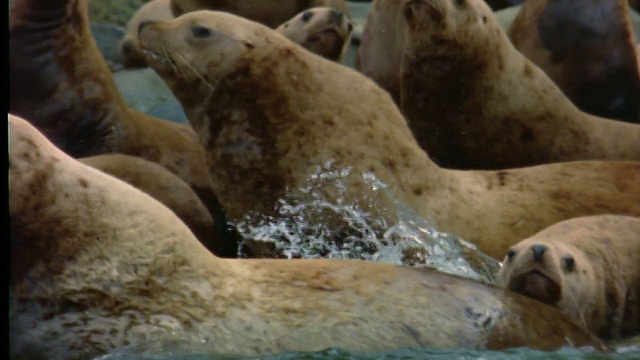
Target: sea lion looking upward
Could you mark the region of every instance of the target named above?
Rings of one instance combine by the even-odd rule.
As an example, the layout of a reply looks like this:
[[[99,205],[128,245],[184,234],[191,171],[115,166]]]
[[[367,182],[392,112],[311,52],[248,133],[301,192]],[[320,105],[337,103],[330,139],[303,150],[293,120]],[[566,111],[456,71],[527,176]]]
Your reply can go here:
[[[520,346],[552,351],[567,346],[604,348],[598,340],[555,309],[491,285],[436,272],[424,272],[406,267],[362,261],[314,260],[255,260],[221,259],[208,252],[175,215],[156,200],[129,185],[66,156],[27,122],[9,115],[9,183],[10,271],[9,344],[10,358],[66,360],[90,359],[126,346],[175,340],[211,347],[217,356],[268,356],[290,351],[318,351],[334,347],[363,353],[415,347],[501,349]]]
[[[509,249],[496,279],[498,285],[556,307],[575,319],[578,323],[604,339],[615,340],[640,334],[640,217],[602,215],[571,219],[555,224],[531,237],[520,242]]]
[[[310,51],[333,61],[342,62],[344,59],[350,45],[353,26],[350,19],[338,10],[328,7],[316,7],[305,10],[284,23],[277,27],[276,31]]]
[[[573,103],[583,111],[599,116],[640,123],[640,75],[638,71],[638,59],[635,53],[636,42],[640,39],[634,39],[630,16],[630,12],[627,0],[545,0],[541,1],[526,1],[523,5],[509,28],[508,35],[515,47],[544,71],[562,90]]]
[[[562,163],[519,169],[496,171],[457,171],[439,168],[418,145],[402,115],[387,93],[370,80],[358,72],[310,53],[268,27],[228,13],[198,10],[170,21],[146,23],[139,32],[140,43],[150,65],[166,82],[182,105],[207,154],[214,185],[222,205],[232,221],[240,221],[254,214],[278,217],[277,205],[281,199],[309,199],[310,194],[305,192],[318,168],[330,162],[336,170],[349,169],[351,176],[344,180],[344,193],[327,193],[328,200],[363,206],[370,188],[365,175],[372,174],[389,187],[395,198],[413,209],[437,229],[455,234],[473,243],[490,256],[501,257],[510,245],[556,222],[572,217],[605,213],[640,216],[640,162],[591,161]]]
[[[369,16],[364,32],[364,39],[359,50],[359,61],[365,74],[377,81],[378,67],[390,63],[398,73],[383,72],[384,83],[391,81],[400,92],[396,96],[413,132],[421,145],[438,164],[445,167],[467,169],[502,169],[565,161],[593,159],[626,160],[640,160],[640,126],[601,118],[586,114],[577,109],[547,75],[515,49],[498,23],[490,8],[482,0],[433,0],[429,1],[389,0],[375,0],[372,10],[380,9],[386,13]],[[395,49],[393,54],[382,51],[391,39],[382,29],[393,29],[397,41],[402,41],[402,47]]]
[[[220,255],[234,256],[234,239],[226,230],[225,218],[213,191],[204,153],[192,128],[156,118],[134,110],[126,105],[116,86],[111,73],[90,32],[86,0],[16,0],[10,2],[9,32],[10,52],[10,112],[31,122],[60,148],[74,157],[85,157],[103,154],[116,153],[138,156],[161,165],[185,181],[199,196],[216,221],[216,233],[220,240],[207,245]],[[230,249],[215,249],[213,244],[228,243]]]

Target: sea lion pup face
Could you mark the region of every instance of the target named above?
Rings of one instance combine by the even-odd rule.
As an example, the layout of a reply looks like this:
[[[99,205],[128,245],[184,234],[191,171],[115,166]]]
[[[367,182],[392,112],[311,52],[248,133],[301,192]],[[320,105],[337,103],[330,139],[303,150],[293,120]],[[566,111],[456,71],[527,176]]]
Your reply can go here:
[[[349,47],[353,26],[351,20],[341,12],[329,7],[316,7],[303,11],[290,20],[279,26],[276,31],[282,34],[291,40],[312,52],[331,60],[341,62],[344,58]]]
[[[585,310],[593,308],[593,303],[598,302],[598,291],[593,267],[583,252],[572,245],[560,242],[546,241],[539,239],[526,239],[510,248],[503,262],[503,266],[496,278],[496,285],[538,300],[560,309],[586,327]]]

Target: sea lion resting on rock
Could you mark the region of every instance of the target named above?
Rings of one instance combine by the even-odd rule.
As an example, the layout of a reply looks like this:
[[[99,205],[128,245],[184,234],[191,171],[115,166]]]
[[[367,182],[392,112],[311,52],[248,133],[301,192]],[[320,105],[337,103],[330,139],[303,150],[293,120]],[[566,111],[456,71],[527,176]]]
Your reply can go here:
[[[127,30],[125,35],[119,44],[119,50],[125,61],[125,67],[142,67],[147,66],[145,58],[139,48],[137,41],[137,33],[139,25],[143,21],[167,20],[174,18],[170,4],[171,0],[151,0],[143,5],[136,11],[131,19],[127,22]]]
[[[439,165],[452,168],[495,169],[518,167],[555,162],[593,159],[640,160],[640,126],[591,116],[577,109],[547,75],[515,49],[498,23],[489,7],[481,0],[454,1],[450,0],[412,1],[404,0],[375,0],[366,25],[358,56],[361,71],[393,92],[419,143]],[[403,45],[389,46],[394,41]]]
[[[130,344],[171,339],[211,344],[218,355],[260,356],[290,351],[319,351],[333,346],[355,351],[378,351],[412,347],[450,348],[463,347],[498,349],[521,346],[551,350],[566,346],[602,348],[598,340],[555,309],[497,287],[436,272],[422,272],[410,268],[369,262],[326,260],[255,260],[221,259],[208,252],[174,214],[151,197],[125,183],[74,160],[53,145],[28,122],[9,115],[9,214],[11,235],[10,334],[10,358],[88,359]]]
[[[636,40],[633,34],[629,8],[627,0],[546,0],[542,1],[525,1],[509,29],[508,34],[511,41],[519,51],[543,70],[562,90],[575,105],[582,110],[591,114],[632,122],[640,123],[640,78],[635,50]]]
[[[174,212],[189,228],[200,241],[206,244],[216,240],[214,232],[214,222],[212,216],[194,191],[181,179],[160,165],[138,157],[119,154],[107,154],[77,159],[84,164],[90,166],[115,177],[131,185],[153,197]],[[223,248],[225,244],[218,244],[215,248]]]
[[[222,205],[232,221],[239,221],[253,214],[278,215],[275,205],[283,198],[303,199],[310,196],[299,190],[309,185],[309,177],[329,161],[338,169],[351,169],[352,176],[345,180],[344,202],[358,204],[369,187],[362,176],[370,172],[388,186],[399,201],[408,205],[440,231],[450,232],[474,243],[489,256],[501,257],[509,246],[552,224],[571,217],[608,213],[640,216],[640,162],[589,161],[554,164],[528,168],[497,171],[458,171],[439,168],[418,145],[400,112],[386,92],[358,72],[309,53],[268,27],[227,13],[207,11],[187,13],[171,21],[146,24],[139,33],[141,48],[145,51],[151,67],[163,77],[180,102],[207,152],[212,177]]]
[[[348,9],[344,0],[264,0],[259,2],[252,0],[171,0],[171,8],[173,13],[176,17],[188,12],[200,10],[214,10],[228,12],[263,24],[272,28],[275,28],[304,10],[315,7],[330,7],[338,10],[348,16]]]
[[[312,52],[333,61],[342,62],[344,59],[350,45],[353,26],[349,18],[339,11],[329,7],[316,7],[304,11],[295,16],[290,20],[277,27],[276,31],[298,44]]]
[[[508,252],[496,280],[497,284],[510,290],[518,292],[558,308],[594,333],[606,339],[616,339],[640,334],[640,218],[622,216],[602,215],[571,219],[556,224],[513,246]]]
[[[111,153],[120,153],[144,158],[162,165],[189,184],[202,200],[216,221],[216,239],[207,245],[213,250],[224,256],[213,245],[220,243],[232,243],[234,239],[225,232],[225,219],[212,189],[211,179],[207,171],[205,155],[192,128],[156,118],[129,108],[118,91],[113,79],[112,74],[97,47],[89,29],[86,0],[49,1],[45,0],[18,0],[10,2],[9,34],[10,48],[10,112],[29,120],[59,147],[72,156],[83,157]]]

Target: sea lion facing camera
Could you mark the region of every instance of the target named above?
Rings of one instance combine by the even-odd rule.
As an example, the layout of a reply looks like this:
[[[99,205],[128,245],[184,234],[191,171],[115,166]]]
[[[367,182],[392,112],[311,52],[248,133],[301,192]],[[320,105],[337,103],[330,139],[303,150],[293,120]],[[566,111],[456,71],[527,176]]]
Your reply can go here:
[[[571,219],[555,224],[520,242],[509,249],[496,280],[498,285],[541,301],[558,308],[589,330],[605,339],[611,340],[640,334],[640,217],[602,215]]]
[[[353,70],[309,53],[273,30],[244,18],[221,12],[199,11],[185,14],[175,20],[146,24],[140,31],[140,43],[152,68],[165,80],[183,106],[207,153],[212,177],[222,205],[232,221],[239,221],[254,214],[278,216],[277,205],[282,198],[303,199],[311,197],[306,191],[312,174],[330,161],[336,169],[350,169],[351,176],[345,180],[344,192],[336,195],[326,190],[328,199],[362,205],[367,191],[366,174],[372,174],[389,187],[398,201],[408,205],[437,229],[455,234],[473,243],[490,256],[501,257],[510,245],[556,222],[572,217],[605,213],[640,216],[640,162],[584,161],[498,171],[458,171],[439,168],[418,145],[405,120],[387,93],[370,80]]]
[[[9,349],[11,358],[69,360],[93,358],[129,345],[177,339],[211,347],[220,356],[265,356],[290,351],[318,351],[332,347],[361,352],[378,351],[415,347],[448,348],[463,347],[497,349],[522,346],[550,350],[567,346],[603,348],[599,340],[555,309],[491,285],[435,272],[422,272],[406,267],[360,261],[314,260],[256,260],[222,259],[210,253],[172,212],[151,197],[117,179],[74,160],[52,144],[29,123],[9,115],[9,173],[10,265]]]

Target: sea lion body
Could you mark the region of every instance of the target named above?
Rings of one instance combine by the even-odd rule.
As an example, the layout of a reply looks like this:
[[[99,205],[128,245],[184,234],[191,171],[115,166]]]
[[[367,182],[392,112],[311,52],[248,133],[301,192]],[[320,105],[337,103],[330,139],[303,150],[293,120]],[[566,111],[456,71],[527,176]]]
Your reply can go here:
[[[343,0],[279,0],[259,1],[219,0],[171,0],[171,8],[173,13],[176,17],[185,13],[200,10],[212,10],[228,12],[263,24],[272,28],[276,28],[304,10],[315,7],[330,7],[341,11],[343,14],[348,15],[348,8]]]
[[[414,347],[454,348],[461,347],[497,349],[524,346],[549,350],[567,346],[603,348],[598,340],[555,309],[491,285],[444,274],[369,262],[325,260],[254,260],[220,259],[208,252],[174,214],[156,200],[120,180],[77,162],[55,147],[28,122],[9,115],[10,151],[9,183],[9,212],[11,235],[10,332],[10,358],[84,359],[92,358],[132,344],[173,340],[211,345],[219,356],[262,356],[291,351],[319,351],[333,346],[355,351],[378,351]]]
[[[192,128],[156,118],[134,110],[127,106],[116,86],[111,73],[90,32],[86,0],[51,1],[41,0],[17,0],[10,3],[10,112],[27,119],[63,150],[74,157],[85,157],[103,154],[118,153],[140,157],[160,164],[185,181],[197,193],[216,221],[216,233],[222,242],[232,243],[233,239],[224,231],[225,219],[212,189],[211,179],[207,170],[205,155]]]
[[[125,67],[131,68],[136,67],[142,67],[146,66],[146,62],[144,56],[140,50],[137,41],[137,31],[139,26],[142,21],[168,20],[174,17],[170,5],[171,0],[152,0],[142,5],[134,14],[130,20],[126,23],[126,33],[118,45],[121,54],[125,61]]]
[[[364,73],[376,80],[380,72],[385,75],[380,80],[398,101],[401,109],[420,144],[440,166],[461,169],[501,169],[557,162],[597,159],[640,161],[640,126],[596,117],[582,112],[573,105],[547,75],[515,49],[486,4],[478,0],[467,0],[456,6],[452,0],[421,1],[375,0],[364,31],[366,39],[359,48],[359,61]],[[392,28],[403,47],[382,51],[390,42],[387,28]],[[390,62],[393,74],[378,68]],[[375,14],[377,8],[386,14]]]
[[[510,248],[496,279],[498,285],[544,302],[558,308],[595,334],[609,340],[638,335],[640,330],[640,218],[608,215],[571,219],[558,223],[522,241]]]
[[[534,167],[496,171],[458,171],[439,168],[418,145],[405,120],[387,93],[370,80],[353,70],[309,53],[271,29],[251,21],[222,12],[200,11],[183,15],[175,20],[148,24],[140,32],[141,47],[147,52],[150,65],[167,83],[183,106],[207,153],[211,174],[222,205],[232,221],[240,221],[251,214],[278,215],[276,205],[283,198],[303,199],[312,174],[330,161],[337,170],[350,169],[352,175],[344,181],[345,194],[326,194],[346,203],[362,204],[369,185],[365,181],[366,174],[373,174],[390,188],[397,200],[409,206],[440,231],[450,232],[473,243],[490,256],[501,257],[510,245],[558,221],[577,216],[606,213],[640,216],[640,163],[605,161],[560,163]]]
[[[638,39],[634,39],[628,4],[627,0],[608,0],[604,1],[588,0],[547,0],[525,2],[509,28],[508,34],[511,41],[519,51],[543,70],[562,90],[577,107],[584,111],[594,115],[636,123],[640,123],[640,78],[635,48]]]
[[[345,57],[350,45],[353,26],[350,19],[339,11],[329,7],[315,7],[303,11],[289,20],[277,27],[276,31],[298,44],[312,52],[333,61],[342,62]]]
[[[205,244],[215,241],[214,226],[214,220],[209,212],[195,192],[181,179],[160,165],[142,158],[120,154],[107,154],[77,159],[82,163],[113,176],[143,191],[162,203],[175,213],[189,228],[199,240]],[[223,243],[217,246],[223,247]]]

